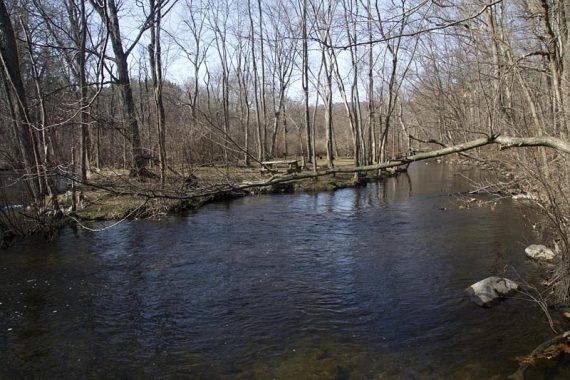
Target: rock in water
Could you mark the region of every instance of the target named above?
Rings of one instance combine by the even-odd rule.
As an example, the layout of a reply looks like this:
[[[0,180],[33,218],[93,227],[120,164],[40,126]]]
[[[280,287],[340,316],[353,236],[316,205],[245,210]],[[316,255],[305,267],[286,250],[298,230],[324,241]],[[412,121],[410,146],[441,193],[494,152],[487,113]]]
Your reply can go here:
[[[519,288],[518,284],[513,281],[506,278],[491,276],[472,285],[465,290],[469,295],[471,300],[479,306],[490,307],[497,303],[504,298],[513,295]]]
[[[527,257],[540,261],[553,261],[556,257],[556,253],[552,250],[543,245],[533,244],[524,249]]]

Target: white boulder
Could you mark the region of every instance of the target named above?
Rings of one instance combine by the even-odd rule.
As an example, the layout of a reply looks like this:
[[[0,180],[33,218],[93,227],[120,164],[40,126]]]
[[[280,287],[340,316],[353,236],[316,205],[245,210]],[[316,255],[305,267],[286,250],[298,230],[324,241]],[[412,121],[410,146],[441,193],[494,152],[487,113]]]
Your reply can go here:
[[[552,261],[557,257],[556,253],[552,250],[543,245],[533,244],[524,249],[527,257],[540,261]]]
[[[492,306],[497,303],[502,299],[511,296],[519,289],[519,285],[515,282],[506,278],[491,276],[470,286],[465,290],[470,297],[471,300],[479,306],[488,307]]]

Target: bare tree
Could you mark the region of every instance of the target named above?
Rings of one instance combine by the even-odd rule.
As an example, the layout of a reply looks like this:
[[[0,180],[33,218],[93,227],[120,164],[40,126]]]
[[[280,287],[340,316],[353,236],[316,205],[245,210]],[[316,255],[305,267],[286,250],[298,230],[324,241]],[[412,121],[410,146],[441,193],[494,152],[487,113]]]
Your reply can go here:
[[[32,179],[39,175],[38,168],[38,153],[35,149],[33,124],[30,118],[27,102],[26,93],[21,75],[20,68],[19,52],[12,23],[7,9],[4,0],[0,0],[0,57],[7,91],[10,94],[9,99],[14,117],[21,157],[26,172]],[[38,180],[27,181],[32,196],[35,201],[39,201],[41,190]]]
[[[309,67],[308,44],[308,4],[307,0],[302,0],[301,7],[301,11],[302,57],[302,85],[304,96],[304,119],[306,135],[307,157],[308,162],[313,162],[313,167],[316,172],[316,155],[312,140],[312,129],[310,123],[309,92]]]
[[[291,78],[297,53],[297,47],[290,28],[282,28],[282,22],[291,26],[290,17],[285,6],[281,3],[276,3],[276,9],[270,9],[269,17],[271,24],[270,36],[266,32],[269,47],[272,73],[273,91],[272,90],[274,114],[273,126],[271,134],[271,142],[268,156],[275,157],[276,153],[276,142],[279,124],[284,122],[286,128],[286,120],[284,117],[285,110],[286,94]],[[286,140],[286,132],[284,137]]]
[[[332,43],[331,30],[336,7],[334,6],[332,1],[325,1],[321,0],[316,4],[312,2],[313,13],[315,17],[316,28],[319,32],[320,45],[321,49],[321,68],[324,69],[324,74],[326,78],[326,85],[324,97],[325,101],[325,138],[327,161],[328,168],[334,168],[333,139],[333,82],[332,51],[331,47]]]
[[[248,0],[248,12],[250,27],[250,33],[249,37],[251,42],[251,58],[253,73],[254,95],[256,114],[256,123],[258,154],[259,162],[265,159],[265,147],[263,133],[265,119],[262,123],[262,113],[261,109],[264,103],[262,99],[260,103],[259,88],[259,76],[256,51],[256,37],[252,6],[251,5],[251,0]]]
[[[108,30],[114,55],[113,63],[116,65],[116,71],[115,82],[120,89],[123,111],[128,127],[132,161],[132,167],[131,174],[135,176],[145,175],[147,160],[142,150],[139,126],[137,121],[136,112],[129,70],[128,58],[144,33],[147,29],[151,28],[156,17],[156,12],[160,9],[166,9],[170,2],[169,0],[164,0],[152,9],[139,29],[132,43],[125,48],[119,20],[119,8],[115,0],[104,0],[100,2],[96,0],[90,0],[93,7],[98,13],[102,22]]]
[[[167,158],[166,157],[166,131],[165,112],[163,100],[163,73],[162,60],[161,37],[162,6],[160,0],[156,4],[155,0],[149,0],[150,12],[155,16],[152,21],[150,43],[148,47],[151,75],[154,91],[154,96],[157,118],[156,117],[159,153],[160,173],[161,185],[164,186],[166,177]]]
[[[239,38],[237,44],[235,71],[238,84],[240,120],[243,132],[244,143],[243,147],[244,151],[244,165],[249,168],[250,164],[251,153],[249,153],[250,137],[249,129],[251,116],[251,108],[252,104],[250,94],[250,84],[252,76],[250,58],[251,41],[248,37],[247,39]],[[241,18],[238,22],[238,34],[242,34],[241,31],[245,29],[242,25]],[[242,33],[245,35],[249,35],[249,33]]]

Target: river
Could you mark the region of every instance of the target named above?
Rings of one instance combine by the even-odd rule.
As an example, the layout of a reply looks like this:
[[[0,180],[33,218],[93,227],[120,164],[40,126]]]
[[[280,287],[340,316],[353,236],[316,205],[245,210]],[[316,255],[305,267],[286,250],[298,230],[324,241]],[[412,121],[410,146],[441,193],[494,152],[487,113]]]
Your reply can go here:
[[[361,188],[314,194],[265,195],[211,204],[191,214],[160,221],[130,221],[101,232],[66,229],[51,243],[32,238],[0,251],[0,378],[128,378],[265,379],[504,378],[518,367],[515,357],[524,355],[553,334],[539,308],[520,295],[488,310],[472,304],[463,291],[467,286],[490,275],[506,273],[512,279],[538,277],[538,267],[524,258],[524,247],[537,239],[518,207],[508,199],[493,208],[459,208],[454,193],[472,188],[468,179],[483,175],[479,171],[449,164],[412,164],[409,173]],[[535,369],[532,378],[564,378],[564,367]]]

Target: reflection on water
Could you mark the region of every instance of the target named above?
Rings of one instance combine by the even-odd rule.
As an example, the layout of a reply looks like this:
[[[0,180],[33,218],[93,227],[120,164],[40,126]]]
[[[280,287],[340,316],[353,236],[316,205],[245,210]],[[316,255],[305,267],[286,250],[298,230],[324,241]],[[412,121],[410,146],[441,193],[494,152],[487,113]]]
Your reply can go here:
[[[517,210],[507,202],[494,210],[475,208],[464,210],[452,206],[456,199],[448,194],[469,189],[468,181],[448,165],[413,165],[409,174],[357,189],[348,189],[330,193],[252,197],[210,205],[193,214],[163,222],[144,221],[127,223],[101,233],[67,230],[51,244],[31,240],[0,253],[0,378],[41,376],[83,378],[282,378],[476,378],[503,377],[516,369],[515,357],[526,353],[551,334],[541,314],[531,304],[520,300],[509,300],[490,310],[471,305],[462,289],[490,274],[501,273],[512,264],[518,272],[533,276],[537,270],[523,258],[524,241],[534,239]]]
[[[0,210],[12,208],[12,205],[16,205],[20,206],[27,203],[28,199],[26,190],[19,180],[19,176],[15,173],[11,171],[6,171],[0,170]]]
[[[33,201],[28,188],[26,184],[26,180],[31,181],[30,177],[27,177],[22,171],[0,170],[0,210],[17,210],[23,207]],[[52,189],[53,191],[59,194],[64,192],[68,189],[69,180],[61,176],[55,175],[50,178]]]

